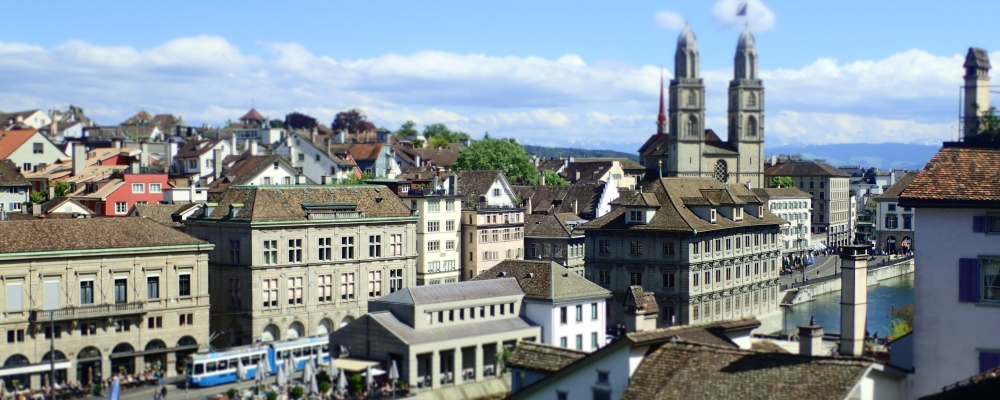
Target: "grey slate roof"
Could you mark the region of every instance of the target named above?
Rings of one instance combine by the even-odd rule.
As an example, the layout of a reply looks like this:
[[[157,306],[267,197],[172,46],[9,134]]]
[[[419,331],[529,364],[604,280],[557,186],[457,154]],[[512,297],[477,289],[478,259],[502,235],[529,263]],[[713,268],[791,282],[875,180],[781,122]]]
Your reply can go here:
[[[14,162],[8,159],[0,160],[0,186],[29,186],[30,184],[19,171]]]
[[[411,344],[446,341],[453,339],[474,337],[480,335],[490,335],[499,332],[506,332],[533,328],[535,325],[520,317],[516,317],[497,319],[488,319],[482,322],[456,324],[452,324],[434,328],[428,328],[417,330],[396,318],[390,311],[380,311],[367,314],[362,318],[369,318],[374,322],[379,324],[392,333],[404,343]]]
[[[764,172],[765,176],[816,176],[839,177],[850,177],[850,174],[831,165],[823,162],[811,161],[789,161],[791,162],[777,164],[767,168]]]
[[[769,200],[772,198],[811,198],[812,196],[805,192],[797,188],[755,188],[751,190],[755,195],[765,201]]]
[[[390,294],[370,301],[410,305],[422,305],[458,301],[517,295],[523,294],[522,290],[515,279],[503,279],[489,282],[477,281],[467,281],[425,286],[415,286],[407,287]]]
[[[563,186],[512,186],[513,191],[518,198],[525,200],[530,200],[533,212],[569,213],[573,211],[573,204],[576,200],[577,208],[577,214],[591,220],[595,215],[595,211],[600,205],[600,197],[604,190],[604,182],[597,184],[579,184]]]
[[[523,290],[526,299],[548,300],[556,301],[585,298],[605,298],[611,295],[610,291],[586,279],[551,261],[509,260],[504,260],[495,266],[482,272],[469,282],[485,282],[491,285],[495,282],[510,281],[512,276]]]
[[[410,209],[393,193],[384,186],[370,185],[347,186],[335,185],[293,185],[289,186],[231,186],[216,198],[217,206],[212,213],[204,218],[210,220],[245,221],[284,221],[307,220],[307,213],[302,207],[302,203],[350,203],[355,205],[357,211],[365,213],[365,218],[388,217],[410,217]],[[229,207],[234,204],[243,204],[236,217],[229,217]]]
[[[182,223],[173,221],[172,215],[183,208],[190,206],[189,204],[135,204],[134,211],[137,217],[147,218],[166,226],[175,227],[183,227]]]
[[[485,194],[499,177],[503,175],[503,172],[499,170],[468,170],[458,172],[458,184],[464,197],[464,201],[478,201],[480,196]]]
[[[556,372],[570,364],[586,356],[586,352],[533,342],[524,341],[518,344],[516,351],[512,352],[505,363],[507,367],[525,369],[546,372]]]
[[[902,192],[909,186],[918,175],[918,172],[908,172],[880,195],[875,198],[879,200],[897,200]]]
[[[562,214],[529,214],[525,215],[524,237],[556,237],[569,238],[574,236],[581,237],[584,235],[584,231],[579,229],[572,229],[567,225],[566,221],[577,221],[582,219],[574,214],[560,213]]]

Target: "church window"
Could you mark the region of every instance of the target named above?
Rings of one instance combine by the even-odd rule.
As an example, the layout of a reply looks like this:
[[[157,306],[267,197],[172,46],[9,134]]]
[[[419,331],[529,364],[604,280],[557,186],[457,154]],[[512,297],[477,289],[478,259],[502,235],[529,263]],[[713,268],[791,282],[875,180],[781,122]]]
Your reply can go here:
[[[747,106],[750,107],[755,107],[757,102],[757,99],[755,94],[754,93],[750,93],[747,100]]]
[[[688,93],[688,98],[687,105],[690,106],[696,106],[697,104],[697,100],[696,95],[693,91]]]
[[[690,136],[697,136],[697,130],[698,122],[697,117],[696,117],[692,115],[688,117],[687,126],[687,134]]]
[[[723,160],[718,160],[715,166],[714,174],[714,178],[722,182],[726,182],[728,178],[728,167],[727,163]]]
[[[750,136],[756,136],[757,134],[757,130],[758,126],[757,121],[755,117],[751,116],[748,120],[747,125],[747,134]]]

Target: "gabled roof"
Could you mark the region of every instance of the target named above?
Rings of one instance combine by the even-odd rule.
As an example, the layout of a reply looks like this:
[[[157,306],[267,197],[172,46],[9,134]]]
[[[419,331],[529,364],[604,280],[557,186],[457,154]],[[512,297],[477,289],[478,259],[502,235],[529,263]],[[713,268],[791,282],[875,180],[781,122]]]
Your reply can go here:
[[[239,120],[244,121],[266,121],[266,118],[261,114],[254,108],[251,108],[246,114],[239,118]]]
[[[918,176],[918,172],[908,172],[880,195],[874,197],[878,200],[898,200],[900,195],[913,181]]]
[[[27,186],[31,184],[21,173],[12,160],[2,159],[0,162],[0,186]]]
[[[814,176],[837,177],[850,177],[850,174],[831,165],[823,162],[811,161],[791,161],[784,163],[776,164],[766,169],[763,173],[767,176]]]
[[[482,272],[469,282],[493,282],[498,285],[502,282],[510,281],[512,277],[523,291],[526,299],[557,301],[575,299],[610,298],[611,292],[555,263],[550,261],[514,260],[509,259],[501,262],[495,266]]]
[[[59,209],[66,205],[71,204],[88,211],[88,216],[90,213],[88,208],[77,202],[71,198],[67,197],[56,197],[42,204],[41,211],[44,214],[55,213],[59,213]]]
[[[402,167],[402,173],[396,176],[396,179],[410,181],[420,181],[422,180],[429,181],[433,179],[433,177],[438,176],[441,183],[456,172],[448,170],[440,171],[435,167],[429,166],[415,167]]]
[[[577,221],[582,219],[572,213],[554,214],[536,214],[535,213],[525,215],[524,237],[550,237],[569,238],[575,236],[580,237],[584,237],[584,231],[571,229],[568,225],[566,221]]]
[[[947,206],[977,206],[996,207],[1000,199],[1000,147],[988,147],[946,143],[904,191],[899,195],[900,205]]]
[[[533,212],[560,213],[572,213],[574,200],[577,204],[577,215],[594,219],[596,211],[600,206],[601,196],[605,188],[605,183],[595,184],[559,186],[542,186],[538,185],[526,186],[512,186],[515,195],[519,198],[525,200],[530,200]]]
[[[509,318],[488,319],[481,322],[477,322],[458,324],[447,324],[443,326],[417,330],[397,318],[390,311],[378,311],[363,315],[361,319],[367,318],[374,323],[380,325],[404,343],[409,344],[416,344],[434,342],[447,342],[451,340],[464,339],[482,335],[492,335],[499,332],[507,332],[531,329],[536,326],[522,317],[513,316]]]
[[[330,150],[336,154],[350,154],[355,161],[375,161],[381,156],[384,143],[356,143],[352,144],[330,144]]]
[[[382,186],[370,185],[347,186],[343,185],[240,186],[229,186],[226,191],[214,198],[218,205],[211,214],[204,218],[210,221],[215,220],[256,222],[269,221],[307,221],[308,215],[302,203],[316,203],[325,204],[336,203],[353,205],[358,213],[363,213],[365,218],[373,218],[410,217],[410,208],[401,201],[394,193]],[[242,204],[240,212],[234,217],[230,217],[229,206]]]
[[[515,279],[501,279],[487,282],[481,281],[467,281],[425,286],[413,286],[407,287],[390,294],[371,301],[378,302],[411,305],[415,306],[450,302],[467,300],[484,299],[496,297],[519,295],[525,294]]]
[[[753,188],[752,191],[757,197],[764,201],[767,201],[773,199],[796,198],[811,198],[812,196],[805,192],[797,188]]]
[[[0,159],[7,159],[13,152],[19,148],[37,132],[35,129],[24,129],[22,130],[0,131]]]
[[[654,193],[642,193],[640,192],[628,197],[620,197],[611,203],[612,204],[627,206],[633,206],[650,207],[655,208],[660,207],[660,204]]]
[[[8,221],[0,224],[0,254],[31,252],[150,247],[157,247],[179,245],[210,245],[198,239],[144,218],[121,217],[117,218],[51,219],[44,219],[20,221]]]
[[[639,148],[638,153],[642,156],[655,156],[665,154],[669,152],[670,135],[660,135],[654,134]]]
[[[289,169],[294,170],[292,166],[280,156],[274,155],[251,155],[250,152],[244,152],[230,167],[224,168],[220,175],[219,179],[214,180],[209,186],[209,194],[223,193],[230,185],[244,185],[251,184],[262,172],[276,164],[282,165]]]
[[[138,125],[152,120],[154,117],[145,110],[141,110],[120,125]]]
[[[183,227],[182,223],[174,222],[171,215],[184,208],[191,206],[191,204],[135,204],[133,213],[135,217],[147,218],[163,225],[174,228]]]
[[[492,186],[504,173],[499,170],[467,170],[458,172],[458,184],[466,201],[478,201],[480,196],[486,194]]]
[[[200,156],[210,152],[217,146],[226,141],[219,139],[214,140],[192,140],[185,142],[183,146],[177,151],[175,158],[189,158],[200,157]]]
[[[550,373],[558,371],[570,364],[585,357],[588,353],[581,351],[533,342],[523,341],[517,344],[517,350],[510,355],[504,363],[509,368],[517,368]]]

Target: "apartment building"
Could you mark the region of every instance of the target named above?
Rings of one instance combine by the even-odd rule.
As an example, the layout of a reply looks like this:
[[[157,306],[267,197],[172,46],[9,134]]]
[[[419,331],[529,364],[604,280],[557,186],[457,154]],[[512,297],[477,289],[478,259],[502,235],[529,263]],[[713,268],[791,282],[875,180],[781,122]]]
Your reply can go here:
[[[188,233],[217,245],[211,256],[210,272],[212,288],[212,331],[223,333],[213,345],[219,347],[327,334],[366,314],[368,301],[415,284],[417,217],[411,215],[410,208],[386,187],[373,185],[343,186],[303,185],[281,186],[245,186],[233,185],[206,206],[201,215],[187,219]]]
[[[432,285],[456,282],[461,278],[460,264],[461,260],[461,232],[458,224],[462,216],[461,196],[455,192],[455,184],[444,187],[437,184],[436,181],[425,187],[411,187],[399,196],[402,201],[409,204],[411,210],[418,218],[416,229],[416,246],[417,250],[416,285]]]
[[[11,160],[0,160],[0,220],[6,220],[6,213],[19,213],[23,212],[24,203],[29,202],[30,190],[30,184],[19,171],[17,166]]]
[[[899,205],[899,197],[913,181],[917,177],[918,172],[909,172],[898,180],[882,194],[874,198],[876,204],[874,220],[874,237],[876,249],[892,254],[904,254],[913,249],[913,244],[915,237],[915,210],[911,207]]]
[[[483,170],[481,171],[462,171],[458,173],[458,182],[463,198],[461,223],[462,227],[462,279],[471,279],[483,271],[492,267],[505,259],[524,259],[523,250],[524,208],[518,203],[511,186],[501,170]]]
[[[84,219],[38,219],[0,223],[0,288],[5,303],[0,326],[7,340],[0,342],[0,359],[5,360],[0,375],[11,388],[40,388],[43,374],[48,373],[52,361],[55,365],[57,382],[77,381],[97,383],[119,371],[131,373],[148,369],[163,370],[167,377],[182,375],[187,355],[208,348],[209,320],[208,257],[213,245],[145,218],[88,218]],[[55,351],[50,353],[50,343],[54,343]]]
[[[766,208],[778,217],[789,222],[781,226],[781,236],[779,240],[782,245],[781,251],[784,262],[791,263],[801,259],[810,253],[813,249],[811,245],[811,195],[797,188],[754,188],[752,193],[765,202]]]
[[[827,238],[826,246],[831,247],[853,243],[853,233],[851,225],[850,186],[850,174],[826,163],[817,161],[790,161],[769,166],[764,172],[766,181],[770,182],[772,177],[791,177],[796,188],[808,193],[812,196],[812,217],[810,222],[813,233],[820,234],[825,233]]]

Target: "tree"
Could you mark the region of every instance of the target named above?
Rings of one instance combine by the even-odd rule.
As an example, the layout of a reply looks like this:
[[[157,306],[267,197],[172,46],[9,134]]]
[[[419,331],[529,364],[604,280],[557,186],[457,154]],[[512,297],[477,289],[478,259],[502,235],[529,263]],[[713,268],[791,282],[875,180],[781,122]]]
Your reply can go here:
[[[545,179],[545,186],[567,186],[568,182],[561,176],[555,172],[550,170],[546,170],[542,173]]]
[[[318,121],[314,118],[298,112],[293,112],[286,115],[283,124],[284,128],[293,130],[297,129],[310,130],[318,126]]]
[[[394,136],[407,137],[415,137],[419,135],[419,131],[415,129],[415,122],[411,120],[407,120],[399,129],[393,133]]]
[[[46,197],[47,197],[45,192],[37,191],[31,191],[29,197],[31,203],[34,204],[39,204],[43,203],[47,200]]]
[[[785,176],[777,176],[772,178],[770,185],[771,188],[790,188],[794,186],[794,183],[791,177]]]
[[[979,134],[972,139],[973,142],[986,143],[1000,143],[1000,118],[996,114],[996,109],[992,106],[984,113],[978,122],[979,124]]]
[[[448,129],[446,125],[438,123],[439,124],[431,124],[426,126],[423,133],[425,139],[426,137],[431,148],[444,148],[453,143],[457,143],[462,140],[471,138],[467,133],[459,131],[452,131]]]
[[[912,331],[913,327],[913,318],[914,312],[912,304],[908,304],[901,308],[894,308],[891,312],[892,317],[891,322],[892,326],[890,334],[891,338],[898,338]]]
[[[355,133],[373,131],[376,129],[375,125],[368,120],[366,115],[359,109],[355,108],[347,111],[339,112],[331,125],[332,130],[336,132],[342,131],[346,131],[349,133]]]
[[[454,166],[456,170],[500,170],[504,172],[508,180],[522,184],[534,184],[537,180],[537,171],[531,161],[529,156],[522,146],[505,139],[486,139],[473,142],[469,148],[461,152]]]
[[[54,187],[55,185],[55,197],[64,197],[70,189],[70,185],[64,181],[56,181]]]
[[[280,120],[276,119],[273,119],[269,121],[269,127],[272,128],[281,128],[283,124],[284,123]]]

